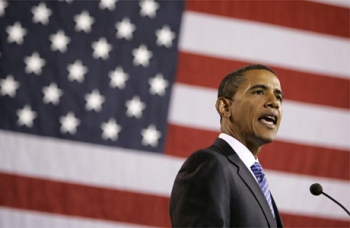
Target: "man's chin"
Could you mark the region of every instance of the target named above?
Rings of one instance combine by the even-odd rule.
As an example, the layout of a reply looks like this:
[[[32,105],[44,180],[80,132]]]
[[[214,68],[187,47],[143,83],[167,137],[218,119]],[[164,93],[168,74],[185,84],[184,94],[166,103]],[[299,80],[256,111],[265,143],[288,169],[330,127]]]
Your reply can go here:
[[[265,135],[263,138],[262,136],[251,138],[247,141],[249,143],[247,144],[258,146],[258,147],[262,146],[266,144],[268,144],[274,141],[275,137],[271,137],[270,135],[270,137]]]
[[[275,140],[275,134],[273,135],[264,135],[260,137],[259,138],[260,145],[264,145],[272,142]]]
[[[266,128],[268,127],[261,125],[257,125],[260,127],[255,128],[255,137],[257,138],[261,145],[267,144],[272,142],[275,140],[278,129],[278,126],[273,125],[275,126],[272,128]]]

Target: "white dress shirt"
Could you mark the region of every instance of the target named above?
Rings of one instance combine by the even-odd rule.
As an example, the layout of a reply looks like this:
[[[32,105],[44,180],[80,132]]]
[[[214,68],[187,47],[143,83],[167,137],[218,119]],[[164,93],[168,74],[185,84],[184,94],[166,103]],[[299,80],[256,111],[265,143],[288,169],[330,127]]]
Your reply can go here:
[[[252,175],[255,179],[257,182],[257,180],[254,174],[251,169],[251,167],[255,162],[259,162],[258,161],[247,147],[233,137],[229,135],[224,133],[220,133],[219,138],[220,138],[227,142],[231,147],[237,154],[242,161],[251,173]]]

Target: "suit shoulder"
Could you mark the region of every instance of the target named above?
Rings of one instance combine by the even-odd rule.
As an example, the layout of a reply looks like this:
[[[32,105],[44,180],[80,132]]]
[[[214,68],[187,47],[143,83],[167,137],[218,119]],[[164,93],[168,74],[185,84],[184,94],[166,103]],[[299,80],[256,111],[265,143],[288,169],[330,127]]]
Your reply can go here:
[[[180,171],[185,169],[189,171],[193,169],[198,169],[198,167],[202,168],[211,169],[216,169],[220,167],[223,162],[227,161],[227,160],[226,156],[219,152],[214,150],[210,147],[207,148],[198,150],[191,154],[185,161]]]
[[[206,159],[221,159],[225,157],[225,155],[219,150],[215,147],[211,146],[204,149],[200,149],[192,153],[187,159],[188,160],[201,158]]]

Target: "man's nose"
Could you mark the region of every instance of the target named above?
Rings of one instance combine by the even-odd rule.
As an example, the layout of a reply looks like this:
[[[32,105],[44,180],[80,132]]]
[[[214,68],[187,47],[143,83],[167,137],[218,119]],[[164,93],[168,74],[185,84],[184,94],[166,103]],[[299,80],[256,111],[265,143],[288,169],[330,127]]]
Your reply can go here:
[[[275,108],[273,109],[278,109],[280,106],[280,102],[276,97],[275,95],[270,95],[268,98],[268,99],[265,104],[266,107]]]

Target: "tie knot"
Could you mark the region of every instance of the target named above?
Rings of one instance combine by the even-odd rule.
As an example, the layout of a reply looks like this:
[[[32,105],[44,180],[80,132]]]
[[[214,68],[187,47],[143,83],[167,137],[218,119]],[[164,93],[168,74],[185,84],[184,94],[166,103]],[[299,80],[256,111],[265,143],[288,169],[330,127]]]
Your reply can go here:
[[[255,162],[251,167],[252,172],[253,172],[257,179],[260,184],[265,174],[261,165],[259,164],[261,163]]]

